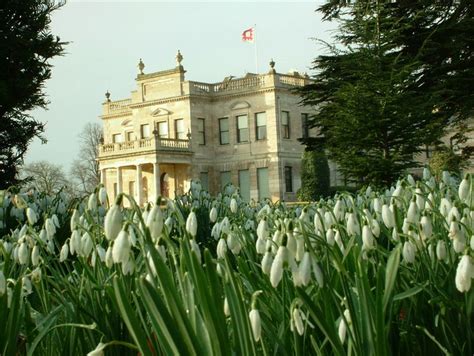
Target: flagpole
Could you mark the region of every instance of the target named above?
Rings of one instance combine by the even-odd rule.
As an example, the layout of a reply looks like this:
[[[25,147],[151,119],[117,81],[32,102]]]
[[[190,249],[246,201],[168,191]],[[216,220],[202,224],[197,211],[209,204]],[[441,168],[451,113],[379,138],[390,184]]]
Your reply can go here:
[[[257,37],[256,24],[254,24],[254,39],[255,47],[254,45],[255,51],[255,66],[256,74],[258,74],[258,59],[257,42]]]

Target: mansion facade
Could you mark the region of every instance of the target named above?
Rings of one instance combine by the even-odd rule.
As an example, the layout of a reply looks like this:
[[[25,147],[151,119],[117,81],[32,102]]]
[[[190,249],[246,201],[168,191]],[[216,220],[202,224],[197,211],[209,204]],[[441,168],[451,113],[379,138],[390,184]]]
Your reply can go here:
[[[269,198],[273,200],[296,201],[296,191],[300,188],[301,157],[304,147],[297,139],[310,134],[306,124],[310,109],[300,105],[300,98],[291,89],[310,83],[309,77],[295,72],[288,74],[277,73],[272,60],[267,74],[247,74],[241,78],[227,77],[221,82],[213,84],[185,80],[185,71],[181,63],[183,58],[178,50],[176,68],[146,74],[141,59],[138,67],[140,71],[136,78],[137,87],[128,99],[111,101],[108,91],[103,106],[103,143],[99,148],[99,162],[102,182],[111,198],[122,192],[133,195],[140,206],[160,195],[172,198],[176,195],[185,193],[189,189],[191,180],[200,180],[204,188],[215,196],[228,182],[239,188],[244,200]]]

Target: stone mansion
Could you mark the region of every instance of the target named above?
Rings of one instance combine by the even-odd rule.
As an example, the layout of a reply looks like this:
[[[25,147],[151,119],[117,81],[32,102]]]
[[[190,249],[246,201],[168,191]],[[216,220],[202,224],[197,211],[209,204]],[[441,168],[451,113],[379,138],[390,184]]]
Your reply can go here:
[[[310,133],[306,125],[309,109],[299,105],[300,98],[290,89],[310,83],[309,77],[295,72],[288,74],[277,73],[272,60],[267,74],[247,74],[241,78],[227,77],[222,82],[211,84],[185,80],[185,71],[182,65],[182,54],[178,51],[175,68],[151,73],[144,73],[144,63],[140,60],[135,89],[127,99],[112,101],[108,92],[103,107],[103,143],[99,148],[99,161],[102,180],[111,198],[122,192],[133,195],[140,204],[155,200],[158,195],[172,198],[187,191],[192,180],[201,180],[202,186],[215,195],[229,182],[239,187],[244,200],[268,198],[275,200],[296,201],[296,192],[301,186],[300,174],[301,158],[304,148],[297,139]]]

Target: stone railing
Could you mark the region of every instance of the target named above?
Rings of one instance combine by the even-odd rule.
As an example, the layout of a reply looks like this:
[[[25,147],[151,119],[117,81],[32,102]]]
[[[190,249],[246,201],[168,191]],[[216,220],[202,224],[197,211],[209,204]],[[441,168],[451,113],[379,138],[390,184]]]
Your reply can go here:
[[[131,141],[116,143],[112,143],[100,145],[99,150],[99,156],[103,157],[108,156],[139,153],[153,151],[169,151],[190,152],[190,141],[181,139],[159,138],[154,136],[147,138]]]
[[[304,86],[306,83],[306,79],[302,77],[298,77],[289,75],[278,75],[279,82],[282,84],[284,84],[292,86]]]
[[[131,111],[129,107],[132,102],[131,99],[124,99],[122,100],[112,101],[108,103],[108,110],[109,114],[113,114],[126,112]]]

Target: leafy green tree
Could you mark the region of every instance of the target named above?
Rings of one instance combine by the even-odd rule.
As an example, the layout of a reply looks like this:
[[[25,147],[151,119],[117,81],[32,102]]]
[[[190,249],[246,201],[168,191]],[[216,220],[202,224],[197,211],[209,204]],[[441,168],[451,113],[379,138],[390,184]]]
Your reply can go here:
[[[303,103],[317,108],[317,113],[309,119],[309,126],[319,128],[321,136],[302,140],[311,149],[325,149],[329,158],[336,162],[343,174],[356,183],[365,184],[388,185],[407,169],[418,165],[413,156],[422,151],[424,145],[436,145],[449,127],[463,123],[472,113],[473,96],[472,89],[473,70],[472,44],[474,36],[473,3],[469,1],[402,1],[392,2],[363,0],[359,1],[343,1],[333,0],[319,8],[326,20],[335,21],[340,25],[334,38],[336,45],[327,45],[328,54],[318,56],[314,62],[315,82],[298,91],[303,98]]]
[[[314,201],[322,197],[328,196],[330,191],[330,172],[327,158],[324,151],[305,151],[302,158],[301,173],[301,187],[298,191],[297,196],[300,201]]]
[[[65,43],[50,33],[51,12],[61,7],[64,3],[51,0],[3,0],[0,6],[0,122],[0,189],[18,183],[17,172],[18,168],[23,162],[23,158],[32,139],[37,137],[43,141],[44,124],[34,119],[29,112],[36,108],[46,108],[48,102],[43,89],[45,81],[51,77],[51,65],[48,61],[52,58],[62,54]]]

